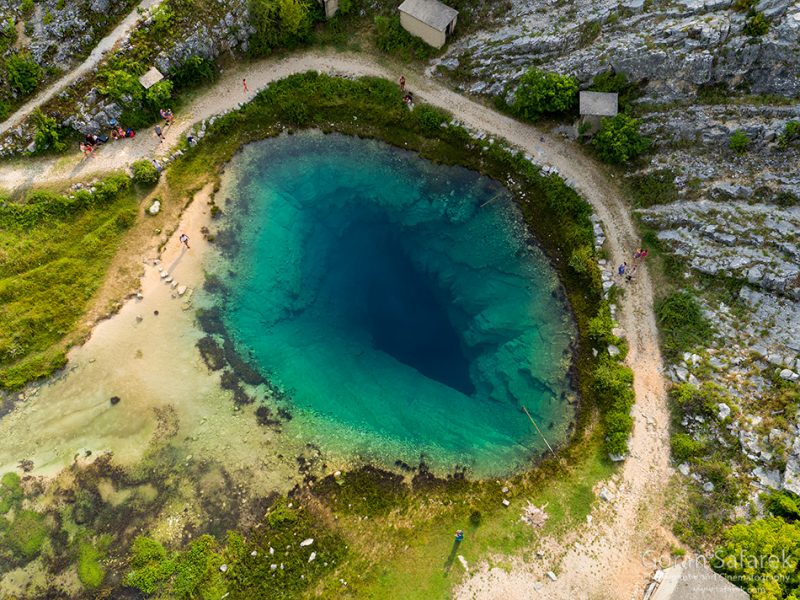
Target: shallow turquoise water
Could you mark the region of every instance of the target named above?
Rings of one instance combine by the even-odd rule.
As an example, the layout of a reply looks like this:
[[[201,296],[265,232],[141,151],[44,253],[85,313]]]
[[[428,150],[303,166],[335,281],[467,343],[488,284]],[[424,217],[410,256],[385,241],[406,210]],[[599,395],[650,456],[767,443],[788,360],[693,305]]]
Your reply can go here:
[[[226,224],[237,240],[218,268],[228,291],[221,302],[224,321],[241,354],[250,356],[271,381],[287,391],[296,412],[290,430],[334,452],[352,453],[391,464],[397,459],[414,464],[422,456],[436,468],[448,469],[459,463],[482,475],[508,472],[528,463],[545,446],[520,407],[526,404],[552,445],[565,439],[572,414],[567,373],[573,329],[555,274],[542,254],[529,239],[506,192],[499,184],[466,169],[440,166],[381,143],[334,135],[302,134],[249,145],[232,163],[233,174],[227,186]]]

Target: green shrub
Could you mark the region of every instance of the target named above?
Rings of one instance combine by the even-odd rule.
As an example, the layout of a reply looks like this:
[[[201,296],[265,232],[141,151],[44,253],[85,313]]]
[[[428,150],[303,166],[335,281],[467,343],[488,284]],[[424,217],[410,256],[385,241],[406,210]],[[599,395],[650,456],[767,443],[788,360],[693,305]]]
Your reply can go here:
[[[24,14],[29,14],[33,12],[35,8],[34,0],[22,0],[20,7],[21,12]]]
[[[581,47],[589,45],[597,39],[601,32],[601,23],[598,21],[586,21],[579,26],[579,44]]]
[[[144,95],[145,91],[138,79],[136,75],[129,71],[117,70],[112,70],[102,74],[105,81],[104,85],[101,87],[101,91],[112,98],[130,104],[136,103],[141,101]]]
[[[769,22],[762,12],[752,11],[748,14],[748,18],[743,29],[743,32],[750,37],[757,37],[765,35],[769,30]]]
[[[273,506],[267,515],[267,520],[270,526],[274,528],[277,528],[292,524],[297,521],[298,515],[296,510],[287,506],[283,501]]]
[[[614,326],[614,323],[611,314],[610,308],[607,302],[603,302],[597,314],[589,320],[588,327],[588,335],[590,340],[596,344],[602,346],[606,346],[616,341],[611,332]]]
[[[778,517],[771,517],[744,524],[739,524],[732,527],[724,534],[724,543],[715,553],[711,566],[717,571],[736,581],[757,600],[780,600],[800,597],[800,581],[797,570],[800,559],[800,526],[786,522]]]
[[[429,105],[420,105],[415,108],[414,112],[414,116],[421,130],[426,133],[431,134],[440,131],[442,123],[446,123],[450,120],[450,116],[444,111]]]
[[[54,18],[52,14],[49,10],[46,10],[42,20],[44,25],[48,25],[52,23],[54,19]]]
[[[26,96],[33,92],[38,86],[42,76],[42,69],[33,59],[30,53],[13,53],[6,60],[6,67],[9,86],[21,95]]]
[[[656,313],[661,332],[662,344],[666,356],[675,361],[686,351],[691,351],[707,345],[712,337],[712,327],[704,315],[700,306],[692,295],[684,290],[674,293],[656,303]]]
[[[134,162],[131,166],[132,170],[133,181],[141,185],[150,186],[158,182],[160,175],[157,169],[151,161],[146,159],[142,159]]]
[[[574,108],[577,102],[578,92],[578,82],[574,77],[543,71],[536,68],[531,68],[521,77],[511,108],[515,115],[533,122],[543,115],[563,113]]]
[[[750,146],[750,140],[747,134],[741,130],[737,130],[730,136],[728,145],[730,150],[738,154],[744,154]]]
[[[761,497],[767,510],[774,515],[782,518],[788,522],[794,523],[800,520],[800,500],[796,494],[785,490],[783,491],[773,491]]]
[[[638,128],[638,120],[621,113],[614,117],[604,119],[599,130],[591,142],[601,160],[614,164],[624,163],[636,157],[647,150],[650,145],[649,140],[641,135]]]
[[[12,17],[8,17],[0,29],[0,53],[4,53],[9,48],[15,44],[17,38],[17,34],[14,20]]]
[[[38,555],[45,540],[48,534],[48,529],[44,520],[44,515],[31,510],[22,510],[17,513],[8,531],[7,538],[9,544],[15,552],[25,559],[30,559],[34,558]]]
[[[160,81],[149,88],[146,93],[146,99],[152,108],[157,109],[168,107],[168,106],[172,97],[173,83],[172,81],[165,79]]]
[[[671,437],[670,441],[672,456],[675,461],[680,462],[684,462],[693,458],[701,456],[705,450],[705,445],[701,442],[695,440],[689,435],[685,433],[674,433]]]
[[[56,152],[64,152],[67,148],[67,144],[61,140],[61,131],[55,118],[46,116],[37,106],[32,115],[31,121],[35,128],[34,139],[36,152],[39,153],[49,150]]]
[[[391,54],[397,55],[402,59],[408,61],[412,59],[423,60],[433,55],[434,49],[419,38],[412,35],[403,28],[398,17],[375,16],[374,21],[376,32],[376,44],[379,50]]]
[[[785,148],[789,146],[790,143],[800,139],[800,121],[790,120],[784,125],[784,130],[780,135],[778,139],[778,143],[781,148]]]

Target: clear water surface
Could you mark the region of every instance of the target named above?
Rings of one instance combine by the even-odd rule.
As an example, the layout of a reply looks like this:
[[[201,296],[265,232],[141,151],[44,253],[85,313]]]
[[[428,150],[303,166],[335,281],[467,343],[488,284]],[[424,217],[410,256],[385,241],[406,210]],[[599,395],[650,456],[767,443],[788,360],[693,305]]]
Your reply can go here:
[[[520,406],[526,405],[552,445],[564,440],[573,414],[567,373],[574,330],[555,273],[528,235],[504,187],[467,169],[437,165],[382,143],[336,135],[311,133],[268,140],[248,146],[232,163],[226,188],[226,220],[238,243],[222,257],[217,269],[228,289],[221,302],[226,325],[239,350],[288,394],[296,413],[289,430],[334,451],[391,464],[400,459],[413,465],[422,457],[435,468],[445,470],[462,464],[478,475],[500,474],[523,467],[545,447]]]

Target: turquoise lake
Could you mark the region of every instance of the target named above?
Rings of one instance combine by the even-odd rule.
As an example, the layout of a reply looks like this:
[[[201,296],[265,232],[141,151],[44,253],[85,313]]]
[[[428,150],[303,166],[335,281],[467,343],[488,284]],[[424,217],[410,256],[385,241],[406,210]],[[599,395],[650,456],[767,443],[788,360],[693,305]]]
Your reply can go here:
[[[571,317],[555,272],[524,227],[508,192],[498,183],[466,169],[439,165],[383,143],[344,136],[307,133],[250,144],[231,162],[224,188],[226,237],[233,240],[214,267],[226,291],[217,295],[226,328],[240,354],[249,358],[274,385],[285,391],[294,416],[286,431],[320,445],[325,451],[391,465],[400,460],[415,466],[421,459],[442,472],[461,465],[477,476],[503,474],[528,466],[546,447],[521,407],[526,405],[552,446],[565,440],[574,415],[573,394],[568,375],[575,335]]]

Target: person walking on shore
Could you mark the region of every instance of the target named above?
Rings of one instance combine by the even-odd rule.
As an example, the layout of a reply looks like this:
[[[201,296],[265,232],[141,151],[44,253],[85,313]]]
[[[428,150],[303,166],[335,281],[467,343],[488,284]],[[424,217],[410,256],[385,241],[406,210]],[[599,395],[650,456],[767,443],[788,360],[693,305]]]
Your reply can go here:
[[[402,74],[399,80],[399,84],[401,92],[404,92],[405,90],[406,79],[405,78]]]
[[[164,139],[163,133],[161,127],[157,125],[155,128],[155,132],[160,141],[160,143],[163,143]]]
[[[190,247],[188,241],[189,240],[188,236],[184,233],[182,233],[179,237],[179,241],[188,249],[190,249]]]
[[[243,78],[242,82],[243,86],[243,92],[248,94],[249,90],[246,79],[247,78]]]

